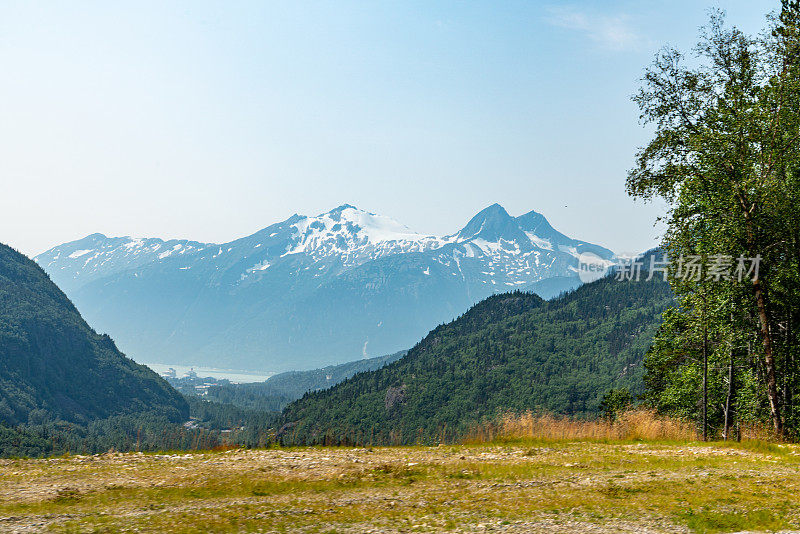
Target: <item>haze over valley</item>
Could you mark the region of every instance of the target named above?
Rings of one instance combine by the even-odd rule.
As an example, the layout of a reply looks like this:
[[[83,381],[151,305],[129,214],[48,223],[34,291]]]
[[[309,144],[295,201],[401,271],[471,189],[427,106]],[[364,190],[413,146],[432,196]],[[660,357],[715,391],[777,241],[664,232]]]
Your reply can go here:
[[[52,248],[34,258],[71,298],[94,328],[111,334],[127,354],[138,361],[266,372],[309,369],[408,349],[434,326],[451,320],[488,295],[511,290],[533,291],[547,299],[580,285],[577,272],[579,254],[592,253],[611,263],[615,253],[603,247],[568,237],[554,229],[542,214],[533,211],[514,218],[496,203],[479,212],[458,231],[446,236],[424,236],[389,218],[344,205],[315,217],[295,215],[244,238],[223,244],[127,237],[109,237],[97,234]]]

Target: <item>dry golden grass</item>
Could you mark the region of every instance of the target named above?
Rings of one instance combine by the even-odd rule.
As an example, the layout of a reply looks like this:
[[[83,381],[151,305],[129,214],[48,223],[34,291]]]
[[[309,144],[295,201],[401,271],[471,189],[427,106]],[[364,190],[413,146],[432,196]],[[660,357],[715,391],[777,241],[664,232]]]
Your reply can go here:
[[[781,442],[784,440],[777,436],[771,425],[758,422],[744,422],[739,426],[740,440],[745,441],[774,442]]]
[[[556,416],[548,414],[537,414],[530,412],[505,414],[496,421],[482,425],[469,435],[466,441],[472,443],[484,443],[494,441],[526,439],[555,441],[570,440],[624,441],[635,440],[660,441],[691,441],[697,439],[697,434],[693,425],[687,421],[658,415],[654,410],[638,408],[623,413],[615,420],[602,419],[584,420]]]

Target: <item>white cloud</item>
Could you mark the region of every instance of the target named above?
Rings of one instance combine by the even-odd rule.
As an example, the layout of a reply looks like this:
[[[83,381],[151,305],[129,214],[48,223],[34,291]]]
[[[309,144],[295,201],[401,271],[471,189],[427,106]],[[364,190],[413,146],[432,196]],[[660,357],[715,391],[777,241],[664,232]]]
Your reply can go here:
[[[622,51],[638,49],[645,43],[645,39],[637,33],[631,25],[630,17],[626,14],[608,15],[587,12],[573,7],[560,6],[548,8],[547,22],[554,26],[576,31],[581,33],[594,42],[601,48],[614,51]]]

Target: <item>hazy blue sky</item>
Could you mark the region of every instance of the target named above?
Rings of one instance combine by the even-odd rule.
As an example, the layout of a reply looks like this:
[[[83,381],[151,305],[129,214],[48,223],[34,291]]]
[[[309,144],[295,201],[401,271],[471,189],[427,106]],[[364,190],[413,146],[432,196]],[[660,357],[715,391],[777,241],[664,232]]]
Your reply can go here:
[[[648,140],[630,97],[658,47],[668,43],[689,50],[710,6],[724,7],[730,22],[752,32],[762,28],[765,14],[778,7],[778,1],[482,2],[144,2],[3,2],[0,6],[0,238],[30,255],[91,233],[188,238],[207,241],[229,241],[296,213],[318,214],[345,202],[398,219],[420,233],[455,233],[477,210],[498,201],[514,216],[535,209],[568,235],[605,245],[619,252],[637,251],[656,243],[653,222],[660,207],[631,202],[624,193],[624,179],[637,147]]]

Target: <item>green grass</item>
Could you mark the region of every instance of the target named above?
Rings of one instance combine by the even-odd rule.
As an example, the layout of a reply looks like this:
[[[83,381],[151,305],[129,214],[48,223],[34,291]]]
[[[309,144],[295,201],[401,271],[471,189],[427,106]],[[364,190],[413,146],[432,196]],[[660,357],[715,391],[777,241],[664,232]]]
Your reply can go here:
[[[739,511],[724,512],[726,511],[689,510],[683,514],[683,518],[686,522],[687,527],[698,533],[710,533],[757,529],[758,530],[776,530],[786,527],[786,523],[772,510],[751,510],[746,513]]]

